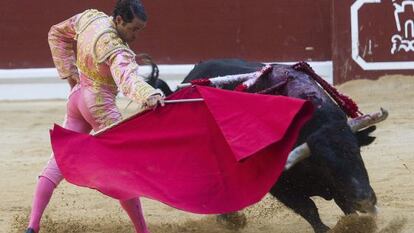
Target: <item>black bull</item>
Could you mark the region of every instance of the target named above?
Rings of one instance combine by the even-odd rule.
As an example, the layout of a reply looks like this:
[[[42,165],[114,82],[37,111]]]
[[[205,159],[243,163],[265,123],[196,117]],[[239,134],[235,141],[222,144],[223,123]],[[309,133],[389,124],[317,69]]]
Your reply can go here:
[[[246,91],[254,93],[266,91],[267,94],[282,95],[309,100],[315,105],[316,110],[312,118],[302,129],[297,145],[306,142],[309,146],[311,153],[310,157],[300,162],[292,168],[283,172],[279,179],[270,190],[270,194],[307,220],[316,232],[325,232],[330,229],[321,221],[316,205],[310,197],[319,196],[327,200],[334,200],[346,215],[358,211],[364,212],[374,210],[376,202],[376,196],[369,182],[369,178],[360,153],[360,146],[371,144],[375,138],[368,136],[376,128],[372,127],[365,130],[353,133],[347,123],[347,116],[315,82],[307,73],[298,71],[287,65],[273,64],[272,72],[257,80],[258,81]],[[265,65],[258,63],[247,62],[236,59],[221,59],[202,62],[195,66],[182,83],[202,78],[207,78],[235,74],[255,72]],[[240,83],[231,83],[220,87],[226,89],[233,89]],[[235,219],[224,215],[223,219]]]

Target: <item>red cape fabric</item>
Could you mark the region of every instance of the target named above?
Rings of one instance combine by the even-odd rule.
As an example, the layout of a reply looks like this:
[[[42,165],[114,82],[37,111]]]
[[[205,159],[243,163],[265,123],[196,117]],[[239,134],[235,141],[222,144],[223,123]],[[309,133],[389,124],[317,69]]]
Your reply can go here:
[[[203,102],[167,104],[167,106],[143,113],[97,136],[73,132],[56,125],[51,132],[52,146],[57,163],[67,181],[74,184],[95,189],[111,197],[124,200],[139,196],[143,196],[160,201],[181,210],[203,214],[218,214],[240,210],[261,200],[277,180],[283,170],[288,155],[294,145],[301,128],[311,117],[313,108],[310,102],[286,97],[235,92],[206,87],[194,86],[182,90],[172,95],[168,99],[204,98]]]

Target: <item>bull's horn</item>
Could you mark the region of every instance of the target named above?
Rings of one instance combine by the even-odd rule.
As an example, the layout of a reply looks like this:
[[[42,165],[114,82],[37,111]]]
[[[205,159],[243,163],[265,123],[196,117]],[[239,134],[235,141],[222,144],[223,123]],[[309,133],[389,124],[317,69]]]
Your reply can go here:
[[[352,131],[355,132],[359,130],[370,126],[385,120],[388,116],[388,111],[382,108],[380,112],[365,115],[348,121],[348,125],[350,126]],[[305,143],[301,145],[292,150],[289,155],[287,161],[285,165],[285,170],[289,170],[291,168],[299,162],[309,157],[311,153],[309,147],[307,143]]]
[[[385,120],[388,116],[388,111],[382,108],[381,107],[381,111],[370,114],[364,115],[360,117],[352,119],[348,121],[348,124],[353,132],[355,132],[359,130],[370,126]]]
[[[307,143],[305,143],[301,145],[292,150],[289,155],[287,161],[285,165],[285,170],[289,170],[291,168],[296,164],[301,161],[309,157],[311,153],[310,154],[310,149]]]

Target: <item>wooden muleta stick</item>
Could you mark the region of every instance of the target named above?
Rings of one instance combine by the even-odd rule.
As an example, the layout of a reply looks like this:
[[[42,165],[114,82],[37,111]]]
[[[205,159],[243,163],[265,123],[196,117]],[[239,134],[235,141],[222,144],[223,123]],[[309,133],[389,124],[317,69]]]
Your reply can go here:
[[[149,109],[142,109],[142,110],[120,121],[114,123],[96,132],[92,133],[93,136],[97,136],[110,129],[132,118],[146,111],[151,110]],[[205,100],[201,98],[196,98],[194,99],[185,99],[169,100],[165,100],[164,103],[167,104],[187,103],[197,102],[201,102]]]

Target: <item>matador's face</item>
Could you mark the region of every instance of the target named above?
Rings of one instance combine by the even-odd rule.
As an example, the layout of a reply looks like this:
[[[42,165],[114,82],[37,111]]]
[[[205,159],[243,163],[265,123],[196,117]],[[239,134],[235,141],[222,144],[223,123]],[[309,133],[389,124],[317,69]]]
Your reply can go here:
[[[134,42],[137,37],[138,33],[139,32],[146,27],[146,22],[136,17],[132,21],[128,23],[123,20],[121,16],[117,16],[115,19],[116,30],[117,30],[121,39],[128,43],[130,43]]]

